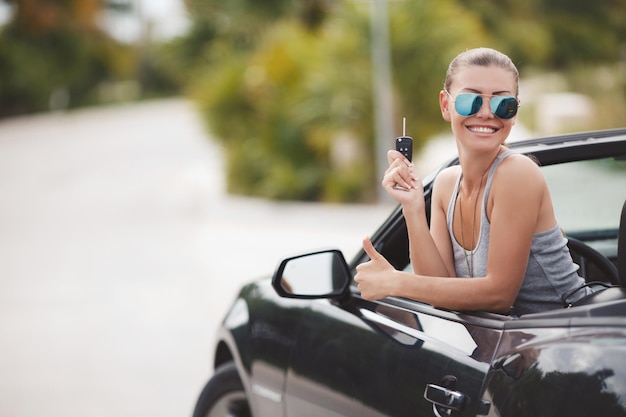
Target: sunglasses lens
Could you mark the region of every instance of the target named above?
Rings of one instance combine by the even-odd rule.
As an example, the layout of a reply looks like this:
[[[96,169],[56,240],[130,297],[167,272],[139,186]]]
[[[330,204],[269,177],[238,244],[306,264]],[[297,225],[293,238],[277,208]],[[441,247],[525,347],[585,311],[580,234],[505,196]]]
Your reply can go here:
[[[464,93],[457,95],[455,101],[455,109],[458,114],[465,117],[470,116],[477,113],[480,109],[482,105],[482,98],[480,95],[468,93]]]
[[[507,96],[495,96],[490,101],[490,106],[492,111],[494,115],[502,119],[509,119],[515,116],[517,112],[518,108],[518,104],[517,100],[513,97]]]
[[[517,113],[519,104],[516,98],[509,96],[496,96],[491,98],[490,103],[491,110],[496,117],[503,119],[512,119]],[[483,102],[481,95],[470,93],[460,93],[455,100],[455,109],[458,114],[465,117],[471,116],[477,113],[481,109]]]

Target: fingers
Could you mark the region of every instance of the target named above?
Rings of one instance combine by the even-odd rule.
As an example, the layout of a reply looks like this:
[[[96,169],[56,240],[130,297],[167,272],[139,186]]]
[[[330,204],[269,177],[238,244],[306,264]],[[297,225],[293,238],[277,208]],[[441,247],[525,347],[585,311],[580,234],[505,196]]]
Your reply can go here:
[[[389,150],[387,155],[390,166],[386,171],[382,181],[382,187],[388,190],[397,189],[407,191],[416,187],[415,182],[419,180],[415,171],[414,166],[410,161],[399,152],[394,150]]]
[[[363,248],[371,260],[358,265],[356,269],[357,273],[354,278],[361,293],[361,297],[368,300],[373,300],[383,298],[389,296],[388,287],[385,283],[388,279],[388,273],[394,269],[386,260],[374,247],[369,237],[363,238]]]
[[[363,240],[363,248],[366,253],[370,258],[370,259],[375,260],[382,258],[382,255],[376,251],[369,237],[365,237]]]
[[[389,150],[387,153],[387,158],[390,165],[396,160],[400,160],[404,162],[406,166],[411,166],[412,164],[403,154],[395,150]]]
[[[390,167],[386,172],[381,183],[382,187],[388,190],[395,188],[398,189],[398,188],[406,190],[415,189],[419,184],[419,178],[412,167],[407,168],[406,166],[398,166],[394,167]]]
[[[373,261],[370,261],[360,264],[356,267],[357,274],[354,276],[354,280],[357,284],[358,289],[361,293],[361,297],[367,300],[371,300],[372,299],[369,293],[371,283],[369,283],[367,276],[368,275],[367,271]],[[364,238],[364,249],[366,245]],[[370,245],[371,247],[371,242],[367,239]],[[366,249],[366,253],[370,249]]]

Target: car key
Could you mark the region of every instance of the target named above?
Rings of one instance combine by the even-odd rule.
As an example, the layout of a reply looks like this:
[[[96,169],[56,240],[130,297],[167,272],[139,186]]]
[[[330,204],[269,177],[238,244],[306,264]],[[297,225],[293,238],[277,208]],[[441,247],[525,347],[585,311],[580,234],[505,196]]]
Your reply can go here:
[[[401,137],[396,138],[396,150],[403,154],[409,161],[412,161],[413,141],[411,137],[406,136],[406,118],[403,118],[403,132]]]
[[[402,136],[396,138],[395,145],[396,143],[396,150],[406,157],[410,162],[412,161],[413,145],[413,138],[406,136],[406,118],[403,118],[403,123]],[[408,189],[397,184],[393,188],[408,191]]]

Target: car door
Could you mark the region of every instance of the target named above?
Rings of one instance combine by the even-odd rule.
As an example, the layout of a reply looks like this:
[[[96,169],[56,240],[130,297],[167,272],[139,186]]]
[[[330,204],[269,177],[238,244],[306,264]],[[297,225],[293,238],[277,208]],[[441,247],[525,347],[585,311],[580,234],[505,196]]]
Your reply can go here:
[[[490,405],[481,400],[483,386],[493,354],[499,339],[504,319],[495,316],[488,318],[457,314],[400,299],[389,299],[382,302],[370,302],[354,297],[341,307],[323,299],[313,302],[300,324],[288,371],[285,394],[286,414],[291,417],[316,416],[470,416],[487,414]]]

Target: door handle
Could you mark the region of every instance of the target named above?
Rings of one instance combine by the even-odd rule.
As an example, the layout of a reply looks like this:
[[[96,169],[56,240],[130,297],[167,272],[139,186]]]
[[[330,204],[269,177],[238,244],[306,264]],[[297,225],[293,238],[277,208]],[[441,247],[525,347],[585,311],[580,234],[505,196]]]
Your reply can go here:
[[[433,413],[438,417],[442,417],[442,415],[450,416],[452,411],[462,411],[465,405],[470,401],[468,396],[458,391],[433,384],[428,384],[424,393],[424,398],[433,404]],[[477,415],[488,415],[490,410],[491,404],[489,401],[483,400],[479,400],[476,411]]]
[[[439,406],[449,410],[462,411],[466,401],[466,395],[457,391],[452,390],[433,384],[427,384],[424,394],[424,398],[436,406]]]

